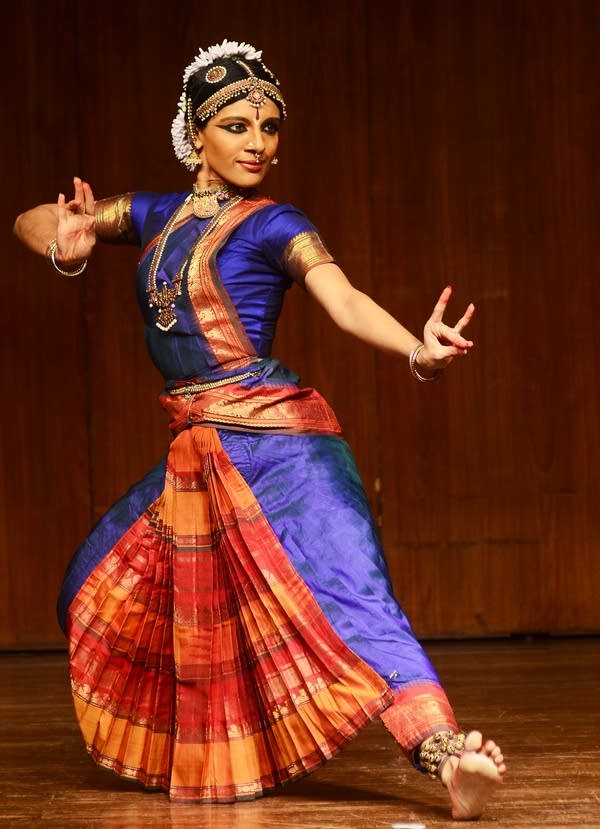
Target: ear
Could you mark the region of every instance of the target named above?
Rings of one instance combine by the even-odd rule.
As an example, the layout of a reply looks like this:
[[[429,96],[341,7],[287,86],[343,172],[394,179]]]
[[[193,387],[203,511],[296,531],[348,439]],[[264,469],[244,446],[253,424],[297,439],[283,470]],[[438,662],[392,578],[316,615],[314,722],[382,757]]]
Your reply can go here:
[[[197,153],[200,153],[203,147],[203,144],[200,132],[195,125],[188,130],[191,142],[195,149]]]

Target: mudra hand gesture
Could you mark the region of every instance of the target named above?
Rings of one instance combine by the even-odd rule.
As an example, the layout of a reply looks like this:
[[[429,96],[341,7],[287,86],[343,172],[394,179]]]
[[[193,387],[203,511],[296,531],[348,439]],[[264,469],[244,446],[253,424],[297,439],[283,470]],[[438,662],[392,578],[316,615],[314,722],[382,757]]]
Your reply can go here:
[[[67,203],[64,194],[59,194],[57,204],[58,211],[57,240],[57,254],[62,262],[76,262],[89,258],[96,241],[95,226],[95,204],[93,195],[90,185],[75,176],[74,181],[74,198]]]
[[[418,364],[432,371],[437,371],[443,369],[457,356],[466,355],[473,346],[473,342],[464,338],[461,333],[471,320],[475,309],[472,302],[467,308],[464,314],[452,328],[443,322],[443,316],[452,293],[452,288],[448,285],[442,292],[430,317],[424,327],[423,346],[420,351],[418,359]]]

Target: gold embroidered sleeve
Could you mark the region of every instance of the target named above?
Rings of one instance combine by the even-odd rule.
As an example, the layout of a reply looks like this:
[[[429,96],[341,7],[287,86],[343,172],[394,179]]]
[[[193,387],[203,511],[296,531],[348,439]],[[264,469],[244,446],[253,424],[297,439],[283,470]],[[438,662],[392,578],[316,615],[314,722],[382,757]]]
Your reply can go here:
[[[132,209],[133,193],[128,193],[118,196],[95,201],[95,228],[98,238],[105,242],[137,244],[139,240],[135,232],[132,221]]]
[[[281,261],[283,269],[300,285],[304,286],[305,277],[309,270],[318,265],[335,262],[334,258],[328,251],[319,235],[314,231],[306,231],[292,238],[285,248]]]

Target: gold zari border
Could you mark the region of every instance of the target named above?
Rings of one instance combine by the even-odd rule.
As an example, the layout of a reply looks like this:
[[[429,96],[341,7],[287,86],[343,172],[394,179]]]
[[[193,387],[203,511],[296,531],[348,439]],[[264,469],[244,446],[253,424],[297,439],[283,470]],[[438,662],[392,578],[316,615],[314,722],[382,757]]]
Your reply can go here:
[[[281,264],[285,272],[289,274],[294,281],[303,286],[306,275],[308,271],[318,265],[332,263],[334,259],[328,251],[319,235],[314,231],[306,231],[292,238],[286,247],[281,258]]]
[[[104,242],[121,243],[137,243],[138,239],[132,224],[132,209],[133,193],[127,193],[122,195],[95,201],[95,230],[98,237]]]

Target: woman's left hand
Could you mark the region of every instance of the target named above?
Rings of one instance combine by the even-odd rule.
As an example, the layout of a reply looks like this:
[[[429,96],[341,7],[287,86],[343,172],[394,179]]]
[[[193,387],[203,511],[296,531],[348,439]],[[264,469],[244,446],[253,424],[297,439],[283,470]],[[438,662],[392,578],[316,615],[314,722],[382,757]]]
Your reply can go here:
[[[447,286],[442,292],[430,317],[424,327],[423,347],[417,356],[417,364],[422,367],[433,371],[445,368],[455,357],[466,355],[473,346],[473,342],[464,338],[461,333],[471,320],[475,309],[473,304],[469,305],[464,314],[452,328],[443,322],[443,317],[452,293],[452,286]]]

